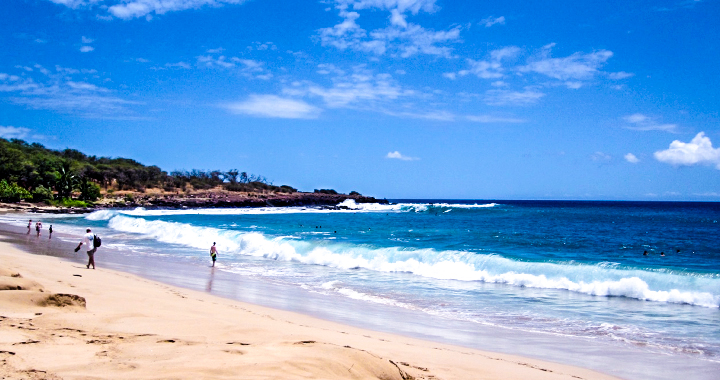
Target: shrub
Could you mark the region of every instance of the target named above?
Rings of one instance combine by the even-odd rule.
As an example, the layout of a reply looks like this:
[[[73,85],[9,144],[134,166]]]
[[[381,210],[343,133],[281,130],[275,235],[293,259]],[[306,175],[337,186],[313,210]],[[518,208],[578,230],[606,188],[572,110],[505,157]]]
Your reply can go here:
[[[334,195],[338,194],[337,191],[336,191],[332,189],[315,189],[314,192],[317,193],[326,194],[330,194]]]
[[[297,189],[287,185],[284,185],[280,186],[280,192],[287,193],[296,193],[297,191]]]
[[[356,191],[352,191],[348,194],[351,196],[360,196],[362,195],[358,192]]]
[[[80,199],[87,201],[94,201],[98,199],[101,195],[100,190],[100,186],[90,181],[86,181],[81,184],[80,188],[81,192]]]
[[[32,191],[32,197],[34,201],[38,202],[49,199],[53,199],[53,191],[41,185],[37,187]]]
[[[53,206],[64,207],[89,207],[89,202],[88,202],[66,198],[62,198],[61,200],[46,200],[46,204],[47,203]]]
[[[19,186],[15,183],[9,183],[3,179],[0,183],[0,200],[5,201],[16,202],[25,199],[31,199],[32,195],[25,189]]]
[[[247,184],[243,183],[227,183],[229,184],[225,184],[224,188],[229,191],[236,192],[241,192],[248,191],[251,189],[250,188]]]

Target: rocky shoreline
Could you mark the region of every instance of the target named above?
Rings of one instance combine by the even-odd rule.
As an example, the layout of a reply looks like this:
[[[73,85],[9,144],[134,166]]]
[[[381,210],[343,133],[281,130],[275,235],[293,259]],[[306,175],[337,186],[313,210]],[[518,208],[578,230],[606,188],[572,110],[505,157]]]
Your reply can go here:
[[[86,213],[101,209],[123,209],[141,207],[151,209],[155,208],[170,209],[197,208],[292,207],[320,207],[328,209],[347,209],[347,207],[339,205],[349,198],[358,204],[367,203],[374,203],[387,204],[388,200],[359,195],[312,193],[297,192],[293,193],[240,193],[214,190],[216,191],[196,192],[190,194],[142,193],[129,193],[113,195],[107,195],[95,203],[93,207],[82,208],[76,207],[63,207],[49,206],[43,203],[34,203],[24,202],[0,204],[0,208],[9,211],[19,211],[49,213]]]
[[[185,208],[224,208],[247,207],[278,207],[301,206],[318,206],[335,207],[346,200],[351,199],[358,203],[388,203],[388,201],[360,195],[333,194],[296,192],[292,193],[273,193],[269,194],[257,193],[236,193],[225,191],[212,191],[210,192],[199,192],[187,195],[155,195],[151,194],[135,197],[130,201],[123,200],[104,203],[98,203],[97,208],[138,207]]]

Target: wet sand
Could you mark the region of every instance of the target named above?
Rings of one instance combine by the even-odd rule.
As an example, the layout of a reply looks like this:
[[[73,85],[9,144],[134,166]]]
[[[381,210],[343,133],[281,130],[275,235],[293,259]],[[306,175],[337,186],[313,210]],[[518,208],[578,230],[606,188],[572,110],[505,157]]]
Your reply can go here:
[[[215,296],[209,293],[171,286],[126,273],[104,268],[99,260],[97,270],[85,269],[84,258],[68,253],[63,257],[36,255],[21,251],[7,241],[0,243],[0,323],[0,374],[6,378],[49,379],[131,378],[142,379],[170,378],[185,379],[207,378],[280,379],[294,378],[337,379],[609,379],[613,377],[586,369],[517,356],[487,352],[353,327],[292,312],[274,309]],[[55,249],[73,244],[59,240],[52,243],[37,244]]]

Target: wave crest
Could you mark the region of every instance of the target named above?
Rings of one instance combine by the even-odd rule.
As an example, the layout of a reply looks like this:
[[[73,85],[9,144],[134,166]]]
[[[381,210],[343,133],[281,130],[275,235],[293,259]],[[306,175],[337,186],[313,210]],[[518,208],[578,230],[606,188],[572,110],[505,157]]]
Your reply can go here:
[[[679,303],[709,307],[720,307],[720,279],[647,271],[639,269],[620,269],[606,263],[593,265],[518,261],[491,254],[478,254],[460,251],[439,251],[432,249],[406,249],[398,247],[370,247],[339,243],[298,241],[281,237],[269,238],[259,232],[244,232],[194,226],[178,222],[153,221],[116,214],[109,219],[109,227],[119,231],[141,234],[161,242],[179,244],[204,250],[208,249],[212,242],[216,242],[221,255],[245,255],[346,269],[359,268],[383,272],[404,272],[431,278],[464,281],[478,281],[524,287],[566,290],[596,296],[617,296],[649,301]],[[110,214],[96,214],[96,218],[105,218]]]

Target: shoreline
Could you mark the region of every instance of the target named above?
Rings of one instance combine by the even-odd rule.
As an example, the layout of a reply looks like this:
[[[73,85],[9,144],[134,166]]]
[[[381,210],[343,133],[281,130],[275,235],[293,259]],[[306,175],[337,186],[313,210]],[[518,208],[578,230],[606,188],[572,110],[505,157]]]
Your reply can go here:
[[[591,370],[512,355],[494,353],[353,327],[300,314],[241,302],[198,291],[168,285],[127,273],[103,268],[88,270],[74,260],[38,255],[21,251],[4,240],[0,245],[0,280],[29,290],[0,290],[0,328],[4,337],[0,342],[0,367],[3,375],[27,375],[31,370],[44,372],[44,378],[81,378],[103,374],[103,378],[155,378],[159,375],[176,378],[323,378],[452,379],[482,378],[495,379],[560,379],[581,378],[590,380],[617,379]],[[78,305],[65,307],[39,306],[32,300],[53,293],[76,295],[86,300],[86,308]],[[23,277],[9,277],[16,273]]]
[[[222,265],[213,272],[208,260],[198,260],[195,255],[172,251],[164,252],[162,246],[130,241],[124,243],[136,247],[128,251],[123,243],[114,248],[110,238],[95,257],[99,267],[112,269],[164,284],[272,309],[293,312],[321,320],[375,332],[387,333],[455,347],[465,347],[483,352],[491,352],[584,368],[629,380],[670,380],[689,375],[694,379],[714,379],[720,364],[689,353],[678,352],[674,354],[663,353],[643,345],[569,335],[563,333],[515,329],[492,324],[488,325],[460,318],[444,318],[420,311],[358,300],[338,294],[329,294],[266,279],[262,276],[243,275]],[[85,268],[86,256],[74,254],[73,250],[86,227],[85,223],[62,226],[61,219],[84,220],[81,215],[60,217],[51,241],[45,232],[38,240],[33,232],[27,235],[25,226],[28,217],[36,220],[37,214],[10,213],[5,215],[0,223],[0,240],[11,242],[22,251],[73,261]],[[252,257],[248,257],[246,263],[251,274],[254,266]],[[140,246],[150,250],[136,251]],[[496,291],[503,293],[502,284]],[[110,234],[111,229],[103,232]]]

